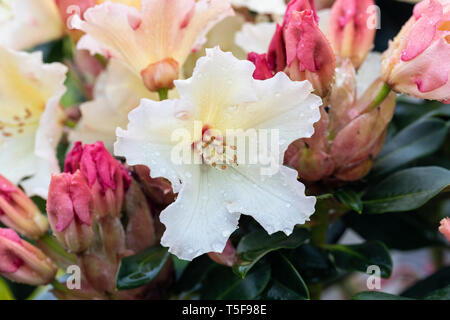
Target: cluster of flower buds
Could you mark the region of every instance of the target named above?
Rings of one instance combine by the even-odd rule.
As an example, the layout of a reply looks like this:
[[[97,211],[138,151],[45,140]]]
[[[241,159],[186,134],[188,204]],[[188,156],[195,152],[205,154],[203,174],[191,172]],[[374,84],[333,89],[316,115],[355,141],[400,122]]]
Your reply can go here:
[[[445,236],[448,241],[450,241],[450,218],[444,218],[446,219],[442,219],[440,223],[439,231]]]
[[[436,100],[450,104],[450,0],[425,0],[415,6],[413,15],[405,25],[384,54],[382,64],[383,79],[394,91],[411,95],[418,98]]]
[[[120,292],[116,291],[115,277],[121,258],[141,251],[156,243],[155,222],[146,198],[140,187],[131,178],[127,169],[107,151],[101,142],[83,146],[79,141],[66,156],[64,173],[52,175],[47,203],[47,210],[51,227],[56,238],[63,247],[74,255],[76,264],[80,266],[82,273],[81,289],[71,295],[68,291],[57,287],[53,290],[57,296],[65,298],[88,297],[105,298],[104,294],[123,298],[130,297],[139,297],[146,289]],[[121,220],[123,212],[126,216],[126,225]],[[54,259],[63,262],[65,259]]]
[[[391,93],[381,80],[376,80],[358,100],[356,89],[356,72],[372,48],[376,27],[368,22],[371,18],[373,1],[337,0],[332,7],[328,27],[328,39],[319,28],[318,20],[313,1],[301,0],[292,0],[288,5],[282,26],[278,25],[267,54],[250,53],[248,58],[255,64],[256,68],[254,75],[255,79],[265,79],[273,77],[276,72],[285,71],[293,81],[308,80],[312,83],[316,93],[323,98],[324,104],[321,108],[321,120],[315,124],[315,133],[310,139],[300,139],[291,144],[285,155],[285,164],[298,170],[301,179],[310,182],[322,180],[336,181],[355,181],[366,175],[371,169],[374,157],[380,152],[383,145],[387,127],[392,118],[395,106],[395,94]],[[384,98],[379,100],[380,92],[385,93]]]

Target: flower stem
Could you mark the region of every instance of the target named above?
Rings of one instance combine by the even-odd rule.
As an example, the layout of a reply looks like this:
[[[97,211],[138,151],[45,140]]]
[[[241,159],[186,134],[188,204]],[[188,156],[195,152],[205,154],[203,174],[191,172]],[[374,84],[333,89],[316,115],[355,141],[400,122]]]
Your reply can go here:
[[[168,98],[168,89],[166,88],[164,89],[159,89],[158,92],[160,101],[167,100]]]
[[[375,98],[370,105],[369,110],[371,110],[375,108],[381,104],[387,97],[391,91],[392,90],[385,82]]]

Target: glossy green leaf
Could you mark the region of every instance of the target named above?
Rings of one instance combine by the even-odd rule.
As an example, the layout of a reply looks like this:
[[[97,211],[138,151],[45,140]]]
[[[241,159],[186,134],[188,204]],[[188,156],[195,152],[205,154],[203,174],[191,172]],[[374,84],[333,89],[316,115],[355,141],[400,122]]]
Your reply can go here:
[[[175,289],[176,293],[186,292],[190,292],[198,289],[201,283],[207,275],[210,270],[217,265],[206,255],[201,256],[196,258],[191,262],[187,266],[184,270],[176,284]]]
[[[358,271],[366,273],[369,266],[375,265],[379,267],[381,272],[382,277],[387,278],[391,275],[392,269],[392,260],[386,246],[382,243],[378,241],[372,241],[357,245],[327,245],[325,248],[333,255],[336,266],[341,269],[351,271]]]
[[[328,281],[336,277],[338,274],[336,267],[330,258],[330,254],[326,251],[310,244],[304,244],[294,250],[285,251],[283,252],[289,259],[294,266],[299,272],[307,284],[313,284]]]
[[[266,231],[260,230],[255,231],[243,237],[237,247],[237,252],[240,256],[241,262],[233,267],[234,271],[244,278],[251,268],[262,258],[267,254],[278,249],[288,248],[292,249],[296,248],[306,241],[310,236],[310,232],[304,229],[298,228],[289,236],[287,236],[281,232],[276,233],[272,235],[268,235]]]
[[[7,283],[0,277],[0,301],[3,300],[14,300],[14,298],[13,294],[10,289]]]
[[[351,189],[339,189],[335,194],[336,197],[341,203],[345,205],[350,209],[358,213],[362,213],[363,209],[363,203],[358,193]]]
[[[152,247],[135,255],[127,257],[121,259],[117,276],[117,289],[122,290],[131,289],[139,287],[149,283],[157,276],[164,266],[170,255],[166,248],[158,247]]]
[[[375,291],[365,291],[357,294],[352,297],[353,300],[415,300],[413,299],[412,299],[396,295]]]
[[[408,211],[413,210],[420,207],[450,185],[450,171],[439,167],[416,167],[400,171],[388,177],[368,190],[363,199],[364,203],[364,213],[378,213]]]
[[[355,213],[346,214],[342,219],[347,226],[353,230],[360,236],[367,241],[377,240],[381,241],[391,249],[406,250],[412,250],[437,245],[442,245],[442,241],[439,237],[436,231],[436,226],[423,219],[420,215],[414,212],[400,212],[372,215],[359,215]]]
[[[377,158],[372,171],[372,175],[383,175],[408,164],[415,160],[433,153],[439,149],[445,140],[448,132],[449,124],[439,119],[434,119],[430,118],[415,122],[401,131],[391,140],[385,146],[382,152]]]
[[[412,286],[404,291],[401,295],[412,298],[416,298],[418,299],[430,295],[438,290],[445,288],[446,285],[450,284],[450,266],[448,266],[439,270],[430,276],[424,279],[417,282]]]
[[[273,300],[305,300],[309,299],[309,291],[303,279],[298,271],[287,257],[281,253],[274,257],[271,265],[272,269],[272,276],[269,288],[266,294],[266,298]]]
[[[233,273],[231,269],[226,267],[218,266],[210,271],[204,281],[201,289],[202,299],[223,300],[250,300],[254,299],[260,295],[266,287],[269,282],[271,275],[270,265],[266,264],[259,264],[249,272],[245,278],[240,277]]]
[[[437,290],[433,292],[429,295],[424,298],[427,300],[450,300],[450,285],[447,286],[441,289]]]

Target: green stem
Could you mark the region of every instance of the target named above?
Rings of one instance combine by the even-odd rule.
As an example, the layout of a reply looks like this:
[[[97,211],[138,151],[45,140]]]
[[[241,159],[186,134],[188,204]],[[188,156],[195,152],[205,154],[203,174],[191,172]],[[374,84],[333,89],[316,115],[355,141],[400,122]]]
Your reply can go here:
[[[168,98],[168,89],[166,88],[164,89],[159,89],[158,92],[160,101],[167,100]]]
[[[387,97],[391,91],[392,90],[385,82],[375,98],[372,102],[369,107],[369,110],[371,110],[379,106]]]

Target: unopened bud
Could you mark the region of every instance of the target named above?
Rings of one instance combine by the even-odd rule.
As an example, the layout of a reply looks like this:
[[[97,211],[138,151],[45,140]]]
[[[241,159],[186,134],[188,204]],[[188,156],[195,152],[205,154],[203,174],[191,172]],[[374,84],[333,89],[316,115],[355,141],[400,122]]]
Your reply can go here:
[[[286,72],[292,80],[296,81],[309,80],[315,89],[315,93],[323,97],[327,96],[334,78],[336,63],[333,51],[327,39],[320,29],[315,18],[315,13],[311,10],[306,10],[301,12],[293,11],[284,33],[284,38],[286,46],[287,67]]]
[[[446,103],[450,103],[450,3],[446,0],[425,0],[415,6],[414,14],[403,27],[400,32],[383,55],[382,62],[382,72],[383,80],[394,90],[400,93],[408,94],[421,99],[438,100]]]
[[[15,231],[11,229],[0,228],[0,274],[10,280],[31,285],[44,285],[50,283],[55,277],[57,270],[48,257],[37,248],[25,241],[21,239]]]
[[[102,142],[98,142],[93,144],[84,145],[80,142],[76,142],[74,147],[66,158],[64,172],[74,173],[79,170],[87,182],[93,197],[94,211],[99,219],[100,218],[110,214],[115,216],[119,216],[123,206],[126,192],[130,185],[131,179],[126,168],[107,151]]]
[[[258,54],[254,52],[252,52],[248,54],[248,60],[252,62],[255,66],[255,70],[253,74],[253,78],[257,80],[264,80],[272,78],[274,75],[270,68],[269,64],[267,60],[266,54]]]
[[[337,0],[332,7],[328,28],[328,34],[333,47],[337,55],[343,58],[349,58],[357,69],[363,62],[372,48],[377,26],[372,20],[377,20],[377,17],[372,17],[372,15],[377,15],[376,11],[370,9],[376,6],[373,0]]]
[[[29,238],[36,239],[43,235],[48,229],[48,221],[33,202],[22,190],[0,175],[0,221],[6,226],[15,230],[24,236]]]
[[[152,64],[151,64],[141,71],[141,75],[144,83],[148,90],[156,92],[161,89],[170,89],[174,88],[174,80],[178,79],[179,75],[179,66],[178,62],[171,58],[168,58]]]
[[[94,237],[94,232],[92,227],[93,209],[91,192],[85,179],[78,170],[74,174],[64,173],[53,175],[50,184],[47,205],[47,211],[52,229],[57,239],[71,252],[81,252],[87,249]]]

